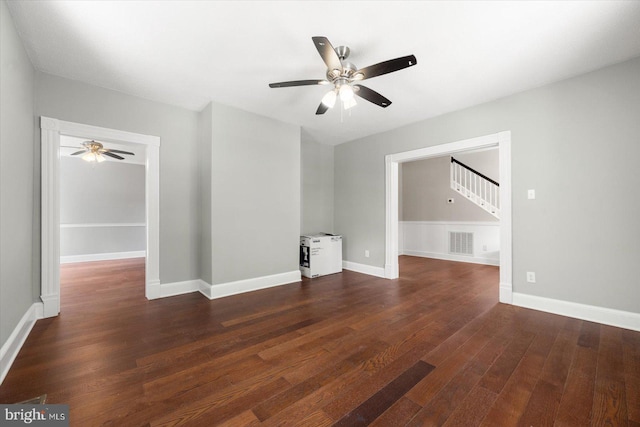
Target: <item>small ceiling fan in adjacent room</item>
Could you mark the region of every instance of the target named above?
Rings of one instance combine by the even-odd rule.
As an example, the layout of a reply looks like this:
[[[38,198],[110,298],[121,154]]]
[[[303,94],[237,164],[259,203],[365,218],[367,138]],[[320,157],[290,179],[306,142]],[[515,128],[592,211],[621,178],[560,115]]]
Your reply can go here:
[[[71,156],[82,155],[82,159],[89,162],[102,162],[107,159],[103,156],[107,156],[119,160],[124,160],[125,158],[117,154],[132,155],[130,156],[136,155],[131,152],[113,149],[104,148],[103,144],[94,140],[86,141],[81,144],[84,148],[79,151],[74,152],[70,154]],[[81,147],[76,147],[62,146],[69,148],[79,148]]]
[[[346,61],[350,53],[350,49],[345,46],[333,47],[327,38],[318,36],[311,38],[327,67],[325,80],[303,80],[274,83],[268,84],[272,88],[276,88],[315,85],[333,85],[332,89],[325,94],[317,110],[316,115],[323,114],[335,105],[335,101],[339,98],[344,109],[349,109],[356,105],[355,95],[381,107],[385,108],[391,105],[391,101],[372,89],[355,83],[374,77],[401,70],[418,64],[414,54],[382,62],[363,68],[359,69],[353,64]]]

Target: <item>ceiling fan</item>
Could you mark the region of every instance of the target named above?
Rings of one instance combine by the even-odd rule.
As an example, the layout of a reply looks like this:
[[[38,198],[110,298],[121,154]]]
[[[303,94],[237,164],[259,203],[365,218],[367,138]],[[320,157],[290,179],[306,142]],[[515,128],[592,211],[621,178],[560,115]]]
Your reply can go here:
[[[382,62],[360,69],[346,61],[350,53],[350,49],[344,45],[334,48],[326,37],[317,36],[312,38],[315,46],[327,67],[326,80],[303,80],[274,83],[268,85],[273,88],[315,85],[333,85],[332,89],[324,95],[315,115],[323,114],[335,105],[336,99],[339,97],[345,110],[356,105],[354,94],[381,107],[385,108],[391,105],[391,101],[375,91],[365,86],[355,83],[363,80],[401,70],[417,64],[414,54]]]
[[[104,156],[108,156],[118,160],[124,160],[124,157],[114,153],[129,155],[135,155],[134,153],[120,150],[104,148],[103,144],[94,140],[89,141],[82,142],[83,149],[70,154],[72,156],[83,154],[82,159],[89,162],[102,162],[106,160]],[[79,147],[74,147],[64,146],[68,148],[81,148]]]

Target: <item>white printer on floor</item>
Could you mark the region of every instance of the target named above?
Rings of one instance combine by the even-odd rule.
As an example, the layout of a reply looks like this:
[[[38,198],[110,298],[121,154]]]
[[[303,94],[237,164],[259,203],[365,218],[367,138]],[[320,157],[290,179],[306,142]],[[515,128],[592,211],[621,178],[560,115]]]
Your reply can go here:
[[[306,235],[300,237],[300,266],[301,274],[306,277],[312,278],[330,274],[338,273],[342,271],[342,236],[325,233],[320,233],[316,234]]]

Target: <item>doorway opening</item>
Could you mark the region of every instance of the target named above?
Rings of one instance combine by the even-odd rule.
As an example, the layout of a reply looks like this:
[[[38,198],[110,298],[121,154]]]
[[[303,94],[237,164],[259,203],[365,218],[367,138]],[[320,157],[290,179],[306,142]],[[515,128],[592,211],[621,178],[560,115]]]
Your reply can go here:
[[[398,241],[399,233],[399,164],[412,161],[445,156],[463,152],[488,148],[498,148],[499,156],[499,196],[501,205],[499,233],[500,249],[499,261],[500,271],[499,296],[500,302],[512,304],[512,246],[511,223],[511,139],[510,132],[506,131],[490,135],[389,155],[385,156],[386,170],[386,230],[385,277],[391,279],[399,278],[399,265],[398,261],[399,249]]]
[[[146,147],[142,145],[105,143],[102,148],[105,154],[91,152],[92,140],[60,135],[60,218],[61,310],[65,311],[71,301],[84,306],[99,295],[104,295],[104,285],[112,275],[121,278],[128,277],[131,264],[143,272],[146,250],[145,195],[145,171]],[[144,299],[144,276],[136,275],[138,281],[130,283],[124,294],[135,294]]]
[[[144,152],[145,202],[144,206],[145,224],[145,296],[149,299],[159,298],[160,294],[159,265],[159,155],[160,137],[152,136],[64,121],[42,116],[40,120],[41,134],[41,153],[42,157],[41,174],[41,240],[42,244],[41,259],[41,298],[43,305],[43,317],[56,316],[60,311],[60,154],[61,138],[83,138],[117,145],[136,146],[142,147]]]

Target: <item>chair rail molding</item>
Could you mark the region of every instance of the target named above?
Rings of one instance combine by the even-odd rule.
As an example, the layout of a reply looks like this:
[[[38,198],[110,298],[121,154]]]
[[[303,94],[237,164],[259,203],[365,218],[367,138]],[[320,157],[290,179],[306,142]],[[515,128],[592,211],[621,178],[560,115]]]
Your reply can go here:
[[[60,311],[60,161],[59,151],[61,135],[100,140],[124,144],[138,144],[146,146],[145,184],[146,214],[146,274],[145,295],[150,299],[155,295],[154,288],[159,286],[159,155],[160,141],[159,137],[77,123],[40,116],[42,165],[41,166],[41,299],[43,303],[43,317],[52,317],[58,315]]]

